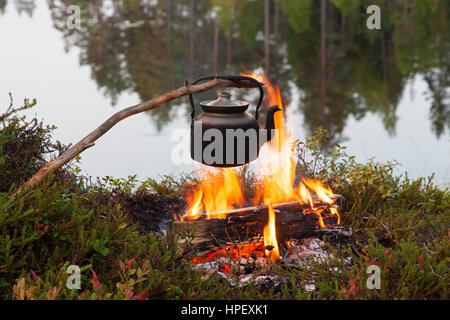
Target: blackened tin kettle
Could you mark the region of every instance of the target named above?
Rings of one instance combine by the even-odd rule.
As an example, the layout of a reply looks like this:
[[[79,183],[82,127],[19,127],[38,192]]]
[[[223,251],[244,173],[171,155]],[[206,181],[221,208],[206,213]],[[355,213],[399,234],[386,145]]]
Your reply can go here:
[[[263,99],[263,84],[252,78],[241,76],[212,76],[198,79],[193,84],[206,80],[217,79],[226,79],[236,81],[246,81],[255,84],[260,90],[260,96],[258,104],[256,108],[255,117],[252,117],[247,111],[249,103],[243,100],[233,100],[230,93],[226,91],[219,91],[217,99],[204,101],[200,103],[201,108],[203,112],[191,121],[191,141],[190,146],[192,159],[206,165],[217,167],[233,167],[246,164],[258,158],[260,149],[263,144],[273,138],[275,126],[274,113],[281,110],[277,105],[268,108],[265,128],[260,128],[258,122],[258,111]],[[191,94],[190,100],[193,109],[195,107]]]

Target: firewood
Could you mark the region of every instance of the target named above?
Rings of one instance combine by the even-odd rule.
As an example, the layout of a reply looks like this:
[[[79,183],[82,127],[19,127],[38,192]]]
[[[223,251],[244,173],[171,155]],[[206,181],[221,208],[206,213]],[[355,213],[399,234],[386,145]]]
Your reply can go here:
[[[224,219],[211,219],[201,218],[196,220],[178,221],[172,222],[170,227],[174,233],[179,237],[178,241],[181,246],[183,251],[192,250],[198,250],[202,251],[218,247],[225,244],[239,243],[255,241],[261,241],[264,228],[268,222],[267,206],[260,206],[258,207],[252,207],[239,211],[242,214],[236,214],[236,210],[230,210],[235,214],[229,214],[228,218]],[[312,237],[322,237],[330,235],[348,236],[348,229],[337,226],[337,217],[330,214],[322,213],[324,224],[329,227],[324,229],[319,226],[319,215],[309,207],[300,208],[292,203],[282,203],[274,205],[276,214],[276,225],[277,239],[279,243],[283,243],[291,239],[302,239]],[[329,205],[321,204],[322,209]]]

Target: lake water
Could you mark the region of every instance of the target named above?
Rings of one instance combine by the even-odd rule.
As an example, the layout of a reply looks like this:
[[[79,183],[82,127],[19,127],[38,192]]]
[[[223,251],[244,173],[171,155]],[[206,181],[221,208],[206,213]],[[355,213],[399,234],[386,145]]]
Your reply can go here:
[[[10,0],[0,12],[0,110],[9,106],[8,92],[12,92],[16,105],[20,105],[25,97],[38,99],[38,106],[27,113],[58,127],[54,137],[65,143],[75,143],[117,111],[182,85],[184,80],[211,74],[237,74],[245,68],[265,70],[271,80],[279,84],[284,97],[288,100],[296,138],[302,139],[321,125],[329,131],[333,141],[348,146],[348,153],[363,161],[373,158],[377,161],[397,160],[411,178],[436,174],[435,183],[448,186],[450,182],[450,78],[449,7],[447,1],[436,1],[438,7],[424,13],[414,7],[396,13],[394,6],[382,9],[382,30],[368,30],[365,25],[366,12],[337,7],[334,1],[305,1],[298,6],[296,1],[268,1],[269,41],[264,33],[264,1],[227,2],[225,7],[210,7],[209,2],[173,1],[141,1],[141,7],[119,5],[117,1],[71,1],[82,8],[82,30],[68,30],[65,24],[68,16],[65,5],[58,2],[50,9],[46,1],[29,1],[25,8]],[[178,142],[172,139],[173,132],[180,129],[189,130],[189,109],[185,98],[162,109],[124,119],[82,155],[81,169],[87,175],[124,177],[135,174],[141,179],[193,171],[192,164],[176,164],[171,159],[171,153]],[[254,94],[249,91],[242,95],[254,104]],[[210,93],[195,98],[199,101],[214,94]],[[407,21],[420,21],[410,26]]]

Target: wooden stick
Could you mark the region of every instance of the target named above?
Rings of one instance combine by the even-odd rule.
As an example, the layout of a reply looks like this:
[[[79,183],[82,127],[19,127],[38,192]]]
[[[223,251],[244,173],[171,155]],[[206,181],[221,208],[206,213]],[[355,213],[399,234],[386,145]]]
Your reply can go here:
[[[18,194],[23,190],[34,187],[43,181],[47,177],[56,170],[60,168],[88,148],[94,146],[94,142],[106,133],[115,125],[122,120],[133,115],[157,108],[175,99],[188,95],[224,87],[253,88],[257,86],[249,82],[237,82],[229,80],[217,79],[191,86],[183,87],[173,90],[153,99],[124,109],[116,113],[63,154],[45,165],[17,190],[14,196]]]

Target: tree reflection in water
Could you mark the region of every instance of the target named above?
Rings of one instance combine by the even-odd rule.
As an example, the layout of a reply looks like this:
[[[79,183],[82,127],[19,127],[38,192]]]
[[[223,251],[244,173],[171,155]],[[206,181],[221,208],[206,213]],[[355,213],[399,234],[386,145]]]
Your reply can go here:
[[[367,30],[365,8],[374,2],[367,0],[327,0],[315,1],[273,0],[255,1],[221,0],[198,1],[190,0],[148,0],[132,1],[110,0],[48,0],[54,25],[64,36],[67,48],[77,47],[81,49],[80,64],[90,66],[93,77],[101,90],[115,102],[123,91],[136,92],[143,101],[183,84],[185,80],[208,74],[236,74],[245,69],[262,68],[280,87],[285,94],[289,94],[288,83],[294,83],[302,92],[300,101],[293,101],[304,116],[304,125],[309,133],[321,125],[328,130],[333,138],[329,145],[343,141],[342,133],[350,114],[360,120],[367,112],[379,115],[389,133],[394,135],[397,120],[396,109],[408,81],[418,74],[423,76],[430,89],[430,113],[432,128],[438,138],[450,130],[450,78],[449,74],[450,52],[450,2],[446,0],[380,1],[382,16],[382,30]],[[70,30],[66,27],[67,9],[71,4],[80,6],[82,14],[82,26],[80,30]],[[174,105],[151,112],[150,116],[160,129],[170,121]],[[32,16],[35,5],[33,0],[16,0],[12,2],[18,10]],[[0,14],[5,12],[8,0],[0,0]]]

